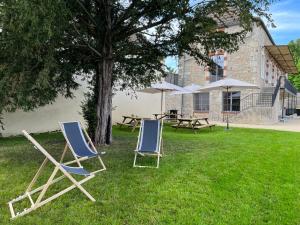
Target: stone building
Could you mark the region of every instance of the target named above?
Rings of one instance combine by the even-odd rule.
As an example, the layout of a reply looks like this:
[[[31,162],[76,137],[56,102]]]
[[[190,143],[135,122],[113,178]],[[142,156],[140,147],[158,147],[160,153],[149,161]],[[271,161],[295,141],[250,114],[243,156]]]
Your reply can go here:
[[[221,50],[210,54],[211,59],[216,63],[215,68],[211,68],[197,64],[193,57],[185,55],[179,59],[178,78],[177,78],[179,86],[185,86],[193,84],[204,86],[212,82],[225,78],[232,78],[251,83],[256,85],[260,88],[256,90],[246,90],[232,89],[228,95],[223,91],[213,91],[194,94],[174,95],[166,95],[166,111],[172,110],[176,110],[185,116],[200,117],[207,117],[214,121],[224,121],[228,114],[231,122],[242,123],[267,124],[278,122],[277,121],[295,113],[297,91],[289,82],[286,78],[288,73],[297,73],[297,69],[288,46],[280,45],[276,45],[262,20],[257,19],[253,26],[253,31],[248,33],[244,41],[236,52],[229,54]],[[226,32],[234,32],[240,29],[239,24],[234,22],[225,28]]]

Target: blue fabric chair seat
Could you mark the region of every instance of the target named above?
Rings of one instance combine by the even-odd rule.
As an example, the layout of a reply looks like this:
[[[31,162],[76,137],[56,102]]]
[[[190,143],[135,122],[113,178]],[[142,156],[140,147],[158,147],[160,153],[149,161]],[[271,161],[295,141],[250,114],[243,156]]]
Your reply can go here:
[[[160,127],[161,125],[159,120],[144,120],[142,126],[141,134],[140,137],[140,141],[138,149],[139,152],[152,153],[156,153],[159,151],[160,135]]]
[[[85,138],[81,128],[79,122],[65,122],[67,123],[62,123],[63,127],[63,131],[67,140],[69,141],[70,146],[78,157],[90,157],[88,158],[94,157],[98,155],[98,153],[95,153],[90,147]]]
[[[67,166],[63,164],[60,165],[69,173],[74,174],[85,176],[91,175],[90,174],[90,172],[89,172],[83,168],[81,167],[73,167]]]
[[[86,157],[91,158],[99,155],[99,153],[95,153],[90,151],[91,152],[85,152],[87,153],[83,156],[81,157]]]

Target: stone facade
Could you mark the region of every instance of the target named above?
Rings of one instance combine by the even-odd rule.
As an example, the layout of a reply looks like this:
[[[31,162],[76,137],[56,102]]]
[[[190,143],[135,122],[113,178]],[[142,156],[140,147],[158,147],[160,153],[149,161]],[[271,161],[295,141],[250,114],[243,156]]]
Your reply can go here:
[[[240,45],[239,50],[231,54],[221,51],[214,54],[223,56],[224,62],[224,67],[223,76],[248,82],[256,85],[261,89],[255,90],[229,90],[232,91],[240,91],[241,94],[240,99],[241,104],[245,98],[253,93],[258,93],[273,92],[279,76],[285,75],[285,73],[268,52],[264,46],[274,45],[273,41],[262,21],[254,22],[252,32],[248,33],[243,43]],[[166,111],[173,110],[177,110],[187,117],[191,116],[196,117],[208,117],[212,120],[217,121],[222,121],[226,116],[223,110],[223,91],[211,91],[209,95],[209,111],[205,112],[199,112],[194,109],[193,101],[194,97],[192,94],[178,95],[166,95]],[[185,55],[179,59],[179,66],[178,70],[179,76],[179,85],[186,86],[193,83],[204,86],[210,82],[210,72],[208,68],[202,65],[198,65],[192,57]],[[272,107],[258,107],[254,109],[247,108],[247,110],[238,112],[230,112],[230,118],[236,122],[243,123],[273,123],[277,121],[281,111],[279,98],[276,98],[275,103]],[[236,32],[241,28],[237,25],[227,28],[226,32]]]

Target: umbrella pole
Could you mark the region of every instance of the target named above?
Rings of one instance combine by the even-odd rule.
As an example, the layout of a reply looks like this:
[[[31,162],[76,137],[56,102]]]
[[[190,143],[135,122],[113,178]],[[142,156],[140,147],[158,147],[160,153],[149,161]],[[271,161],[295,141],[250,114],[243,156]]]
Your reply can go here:
[[[226,89],[227,87],[227,100],[226,98],[227,106],[227,130],[229,130],[229,121],[228,108],[228,102],[229,90],[228,92],[229,87],[227,85]]]
[[[161,90],[161,114],[162,114],[163,108],[163,90]],[[161,115],[161,116],[162,116],[162,115]]]

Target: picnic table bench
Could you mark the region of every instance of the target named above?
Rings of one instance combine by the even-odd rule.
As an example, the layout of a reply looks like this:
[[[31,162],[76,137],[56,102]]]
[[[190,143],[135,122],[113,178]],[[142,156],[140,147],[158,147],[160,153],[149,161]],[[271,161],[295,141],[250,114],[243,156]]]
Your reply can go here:
[[[178,118],[178,123],[171,126],[174,128],[176,128],[176,132],[178,128],[183,128],[192,129],[196,134],[196,130],[198,130],[204,128],[210,128],[210,129],[216,125],[214,124],[210,124],[208,120],[208,118]],[[205,121],[205,123],[204,123],[200,121]]]
[[[156,120],[158,120],[168,117],[167,119],[170,120],[176,120],[176,122],[179,116],[182,118],[183,116],[182,114],[172,113],[161,113],[163,114],[159,113],[155,113],[157,114],[153,114]]]
[[[123,117],[123,121],[121,123],[117,123],[120,127],[121,128],[123,126],[132,127],[132,132],[137,128],[140,126],[141,121],[143,118],[135,116],[121,116]]]

